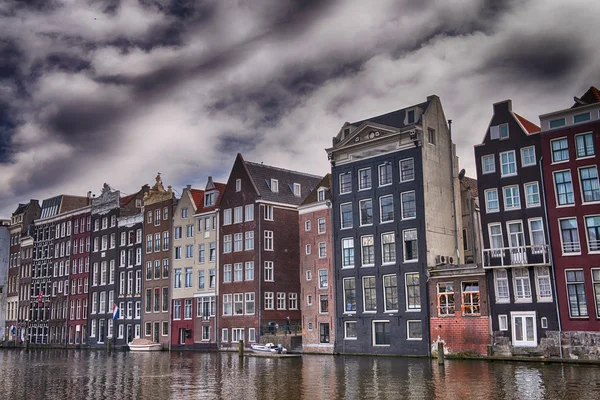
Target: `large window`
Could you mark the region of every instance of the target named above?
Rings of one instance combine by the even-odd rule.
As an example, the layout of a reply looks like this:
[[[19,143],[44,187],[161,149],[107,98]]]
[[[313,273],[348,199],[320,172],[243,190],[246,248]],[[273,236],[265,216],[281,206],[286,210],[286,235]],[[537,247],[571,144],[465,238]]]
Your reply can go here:
[[[265,229],[264,234],[264,250],[268,250],[271,251],[274,249],[273,238],[273,231],[266,231]]]
[[[572,317],[587,317],[588,315],[584,281],[584,274],[583,270],[565,270],[566,276],[569,305],[570,315]]]
[[[358,184],[359,190],[363,190],[370,189],[372,185],[371,184],[371,170],[370,168],[366,168],[364,169],[360,169],[358,172]]]
[[[406,306],[408,311],[417,311],[421,309],[420,284],[420,279],[418,273],[408,273],[405,275],[406,293]]]
[[[588,249],[589,252],[595,252],[600,251],[600,216],[589,216],[585,218],[586,229],[587,233]]]
[[[532,246],[532,254],[542,254],[545,250],[545,238],[542,219],[540,217],[535,219],[529,219],[529,224],[530,242]]]
[[[352,228],[353,224],[352,207],[352,203],[345,203],[340,205],[341,227],[343,229],[348,228]]]
[[[540,198],[539,187],[538,182],[534,182],[530,183],[527,183],[524,185],[526,198],[526,207],[530,208],[531,207],[537,207],[541,205]]]
[[[354,267],[354,238],[343,238],[342,241],[342,267]]]
[[[574,204],[574,196],[571,175],[570,170],[554,172],[554,176],[555,190],[557,198],[558,205],[567,205]]]
[[[438,311],[438,315],[442,316],[455,314],[455,304],[453,284],[451,281],[446,283],[438,283],[437,287]]]
[[[361,246],[362,262],[362,266],[373,266],[375,262],[374,243],[374,237],[371,235],[361,237]]]
[[[390,325],[389,321],[373,321],[373,345],[378,346],[388,346],[391,344]]]
[[[504,199],[504,208],[507,212],[509,210],[520,209],[520,203],[519,188],[520,187],[516,186],[503,187]]]
[[[320,343],[330,343],[330,332],[329,323],[320,323]]]
[[[382,255],[382,263],[384,264],[391,263],[395,263],[396,259],[395,238],[395,232],[390,232],[388,233],[384,233],[381,235]]]
[[[513,276],[515,291],[515,301],[531,301],[532,296],[531,291],[529,272],[527,268],[514,268],[513,271]]]
[[[595,155],[595,151],[594,146],[592,133],[587,133],[575,136],[576,146],[577,158],[590,157]]]
[[[234,296],[233,306],[234,314],[237,315],[243,315],[244,311],[244,305],[243,307],[244,301],[244,294],[242,293],[235,293]]]
[[[414,159],[406,159],[400,161],[400,182],[406,182],[414,180],[415,175],[414,166]]]
[[[522,165],[523,167],[536,165],[535,149],[534,145],[530,147],[523,148],[521,149]]]
[[[352,177],[350,172],[348,172],[339,175],[340,183],[340,194],[348,193],[351,192],[352,188]]]
[[[591,270],[592,274],[592,280],[594,291],[595,300],[596,316],[600,318],[600,269],[593,269]]]
[[[344,296],[344,308],[345,312],[356,312],[356,295],[355,278],[343,278]]]
[[[363,277],[363,303],[365,312],[374,312],[377,310],[376,295],[376,279],[373,275],[368,277]]]
[[[417,229],[407,230],[403,231],[404,253],[404,261],[416,261],[418,258],[418,250],[417,233]]]
[[[384,163],[386,164],[379,165],[378,170],[379,168],[379,186],[383,186],[388,185],[392,183],[392,164],[390,163]]]
[[[536,266],[535,269],[536,283],[537,297],[538,301],[552,301],[552,295],[551,284],[550,271],[548,267],[544,266]]]
[[[579,253],[581,249],[578,232],[578,227],[576,218],[568,218],[559,220],[561,234],[562,248],[562,253]]]
[[[349,340],[353,340],[357,339],[356,322],[357,321],[346,321],[345,324],[345,332],[344,339]]]
[[[495,160],[494,155],[486,155],[481,158],[482,162],[482,170],[483,174],[495,173]]]
[[[416,207],[415,192],[413,191],[401,193],[401,198],[402,218],[403,220],[416,218]]]
[[[326,269],[320,269],[319,271],[318,269],[319,283],[319,287],[320,289],[324,289],[328,288],[328,270]]]
[[[394,220],[394,218],[393,195],[383,196],[379,198],[380,206],[380,222],[382,223],[389,222]]]
[[[580,168],[579,171],[581,186],[582,195],[582,199],[584,203],[591,202],[595,202],[600,201],[600,188],[598,176],[598,171],[596,166],[589,166],[591,167]]]
[[[422,327],[422,321],[418,320],[412,320],[407,321],[407,340],[422,340],[423,336]]]
[[[387,312],[398,311],[398,296],[397,277],[394,273],[394,275],[383,275],[384,295],[384,310]]]
[[[505,152],[501,153],[500,152],[501,172],[502,177],[515,175],[517,174],[516,169],[516,163],[515,150]]]
[[[551,142],[552,158],[552,162],[557,163],[555,162],[569,161],[568,144],[567,138],[562,138],[560,139],[552,140]]]
[[[372,199],[364,199],[359,201],[360,221],[361,226],[365,225],[369,225],[373,223],[373,218]],[[342,228],[344,228],[344,216],[342,213]],[[352,218],[351,213],[351,204],[350,207],[350,219]],[[350,227],[352,227],[352,222],[350,222]]]
[[[462,305],[463,315],[480,315],[480,299],[479,282],[462,282]]]
[[[487,213],[500,211],[499,210],[499,206],[498,193],[497,189],[493,188],[495,189],[489,189],[484,192],[485,196],[486,207],[486,211]]]

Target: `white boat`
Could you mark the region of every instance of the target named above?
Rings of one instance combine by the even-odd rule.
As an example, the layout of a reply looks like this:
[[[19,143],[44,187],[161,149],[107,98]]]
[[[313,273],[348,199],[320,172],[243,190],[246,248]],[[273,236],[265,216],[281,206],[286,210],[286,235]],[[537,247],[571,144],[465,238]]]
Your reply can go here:
[[[272,343],[268,343],[264,345],[256,344],[252,344],[251,346],[251,350],[257,353],[282,354],[286,354],[288,350],[280,345],[276,345]]]
[[[158,351],[162,350],[162,344],[153,342],[147,339],[135,339],[128,344],[130,351]]]

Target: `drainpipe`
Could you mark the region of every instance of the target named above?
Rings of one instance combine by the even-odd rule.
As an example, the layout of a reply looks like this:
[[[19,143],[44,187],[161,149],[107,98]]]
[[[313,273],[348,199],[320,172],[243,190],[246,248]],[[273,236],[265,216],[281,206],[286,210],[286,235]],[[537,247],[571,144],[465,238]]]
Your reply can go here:
[[[262,307],[264,304],[262,289],[263,274],[262,255],[263,244],[262,242],[263,234],[261,228],[261,222],[264,215],[264,208],[267,205],[263,205],[261,214],[261,206],[258,202],[258,214],[257,218],[258,222],[258,272],[258,294],[256,303],[260,304],[257,308],[258,324],[258,332],[257,343],[261,343],[262,331]]]
[[[544,190],[541,190],[544,201],[544,217],[546,225],[546,232],[547,230],[546,239],[548,242],[548,253],[550,264],[550,268],[552,271],[554,279],[553,280],[553,287],[555,295],[555,300],[554,301],[556,309],[559,334],[559,355],[561,359],[563,358],[562,343],[562,326],[560,313],[558,303],[558,295],[556,279],[556,273],[554,268],[552,246],[551,241],[549,235],[549,227],[547,201]],[[544,188],[543,161],[543,157],[541,157],[539,165],[540,171],[541,183],[541,187]]]
[[[454,157],[452,145],[452,120],[450,119],[448,120],[449,134],[449,144],[450,162],[451,166],[450,171],[451,180],[452,196],[452,203],[454,216],[453,220],[454,224],[454,228],[455,250],[457,259],[456,260],[457,264],[460,264],[460,260],[459,245],[457,227],[457,221],[456,200],[454,178]]]

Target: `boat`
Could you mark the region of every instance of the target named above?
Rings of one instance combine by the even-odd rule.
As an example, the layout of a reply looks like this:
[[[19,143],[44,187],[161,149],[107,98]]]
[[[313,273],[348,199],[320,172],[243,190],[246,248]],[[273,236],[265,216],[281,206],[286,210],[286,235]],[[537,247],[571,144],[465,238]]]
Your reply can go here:
[[[162,344],[153,342],[151,340],[145,339],[135,339],[128,344],[130,351],[158,351],[162,350]]]
[[[256,344],[252,344],[251,346],[251,350],[256,353],[282,354],[286,354],[288,350],[280,345],[276,345],[272,343],[268,343],[264,345]]]

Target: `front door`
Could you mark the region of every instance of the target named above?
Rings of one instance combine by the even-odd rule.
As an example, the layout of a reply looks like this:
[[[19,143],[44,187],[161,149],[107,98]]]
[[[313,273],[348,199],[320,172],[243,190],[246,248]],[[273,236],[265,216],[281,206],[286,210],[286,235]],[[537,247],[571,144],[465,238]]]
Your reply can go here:
[[[186,329],[182,328],[180,328],[180,335],[179,333],[180,339],[179,344],[184,345],[185,343],[186,333]]]
[[[513,346],[518,347],[537,347],[536,312],[518,312],[516,313],[511,313],[512,323],[512,332]]]
[[[509,238],[509,243],[511,258],[511,265],[522,265],[527,264],[527,256],[525,248],[525,242],[522,221],[516,221],[514,222],[509,222],[507,223]]]
[[[159,322],[154,322],[154,330],[153,334],[154,336],[153,338],[154,342],[159,343]]]

